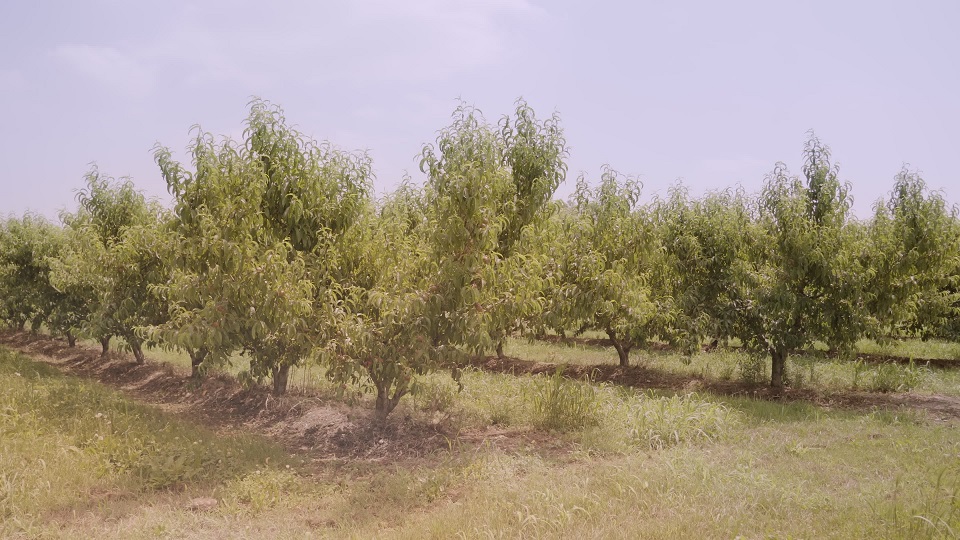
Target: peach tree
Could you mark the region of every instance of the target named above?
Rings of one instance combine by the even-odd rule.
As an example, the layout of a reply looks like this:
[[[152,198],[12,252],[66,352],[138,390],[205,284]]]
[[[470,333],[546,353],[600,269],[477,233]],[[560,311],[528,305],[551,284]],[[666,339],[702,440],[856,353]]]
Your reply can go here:
[[[51,260],[59,255],[63,245],[63,235],[61,229],[40,216],[26,214],[19,218],[12,217],[0,223],[0,318],[18,329],[23,328],[30,321],[32,330],[38,330],[42,324],[49,323],[61,300],[61,295],[51,282]],[[70,330],[57,324],[55,330]]]
[[[54,265],[53,283],[66,297],[61,307],[67,311],[62,314],[68,321],[72,309],[86,310],[79,325],[82,333],[100,340],[105,354],[111,336],[120,336],[138,363],[144,363],[144,339],[138,329],[163,318],[165,307],[160,299],[152,294],[151,287],[165,279],[162,257],[157,249],[159,232],[166,212],[156,203],[147,200],[127,178],[117,181],[101,173],[95,167],[86,176],[87,187],[78,192],[79,207],[76,213],[63,215],[67,238],[66,245]],[[85,301],[86,307],[78,306]]]
[[[345,153],[326,144],[319,144],[288,126],[281,110],[261,100],[252,101],[243,141],[218,140],[200,131],[190,149],[194,172],[174,160],[168,149],[159,146],[154,153],[175,202],[175,219],[170,242],[171,279],[156,292],[170,300],[170,322],[150,328],[151,335],[171,346],[189,351],[197,368],[227,362],[238,351],[250,356],[248,376],[256,381],[271,376],[275,394],[286,392],[290,368],[312,356],[318,343],[324,343],[337,334],[338,321],[343,318],[343,294],[338,283],[340,239],[357,220],[366,202],[371,175],[367,156]]]
[[[698,199],[691,199],[684,186],[675,186],[665,200],[660,201],[656,209],[659,234],[662,242],[664,258],[663,271],[669,275],[661,281],[668,289],[673,300],[674,318],[670,337],[688,355],[698,350],[705,339],[711,338],[717,341],[735,336],[738,306],[743,307],[748,300],[742,278],[747,269],[747,257],[751,236],[749,232],[753,226],[753,216],[751,206],[743,192],[731,190],[709,193]]]
[[[852,353],[856,342],[865,332],[868,319],[864,295],[867,272],[854,229],[850,225],[850,186],[839,180],[837,168],[831,163],[829,149],[812,134],[804,149],[803,179],[791,175],[781,162],[769,176],[759,199],[757,218],[754,226],[744,231],[744,235],[756,235],[750,241],[743,281],[748,297],[738,304],[736,334],[748,350],[771,356],[771,387],[782,388],[787,380],[786,367],[789,353],[820,340],[844,354]]]
[[[956,288],[958,261],[960,257],[960,237],[957,230],[957,209],[948,207],[941,193],[929,189],[919,175],[904,168],[897,175],[889,197],[876,203],[874,217],[869,229],[869,261],[872,271],[869,287],[871,294],[870,310],[877,322],[875,337],[882,340],[896,335],[917,335],[925,338],[941,334],[955,316],[954,307],[960,299]]]
[[[658,304],[667,300],[657,296],[650,286],[650,274],[658,264],[658,251],[650,217],[639,203],[641,185],[637,180],[621,175],[606,167],[597,186],[592,188],[583,176],[579,179],[571,208],[561,214],[560,226],[552,228],[553,236],[545,240],[551,265],[551,292],[545,314],[550,321],[547,326],[564,328],[589,329],[604,332],[617,352],[620,365],[629,365],[630,350],[661,332],[663,320],[658,317]]]

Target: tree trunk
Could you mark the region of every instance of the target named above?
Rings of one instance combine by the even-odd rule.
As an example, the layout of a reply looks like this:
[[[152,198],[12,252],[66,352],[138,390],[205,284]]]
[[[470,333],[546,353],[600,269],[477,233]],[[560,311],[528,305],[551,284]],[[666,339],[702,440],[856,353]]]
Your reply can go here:
[[[624,345],[618,340],[613,330],[608,328],[606,332],[618,354],[619,360],[619,364],[621,367],[625,367],[629,366],[629,357],[630,347]]]
[[[191,378],[198,379],[202,377],[201,366],[208,352],[204,347],[196,350],[189,350],[188,353],[191,359]]]
[[[380,422],[384,422],[389,414],[395,409],[404,393],[399,390],[395,391],[394,396],[389,396],[389,388],[380,382],[377,386],[377,392],[376,409],[377,417]]]
[[[285,394],[287,390],[288,384],[290,365],[288,364],[284,364],[273,368],[273,394],[279,396]]]
[[[76,346],[76,337],[72,332],[68,330],[66,333],[66,337],[68,342],[68,346],[72,348]]]
[[[785,373],[787,354],[786,349],[782,348],[771,349],[772,365],[771,386],[776,389],[782,389],[784,385]]]
[[[109,351],[109,343],[111,339],[111,335],[107,335],[100,338],[100,343],[102,347],[102,351],[100,357],[105,358]]]
[[[502,340],[497,343],[496,348],[496,353],[499,359],[502,360],[506,359],[506,357],[503,350],[503,342]]]
[[[137,340],[131,340],[130,343],[131,350],[135,358],[136,363],[139,365],[143,365],[145,362],[145,357],[144,353],[142,349],[142,344]]]

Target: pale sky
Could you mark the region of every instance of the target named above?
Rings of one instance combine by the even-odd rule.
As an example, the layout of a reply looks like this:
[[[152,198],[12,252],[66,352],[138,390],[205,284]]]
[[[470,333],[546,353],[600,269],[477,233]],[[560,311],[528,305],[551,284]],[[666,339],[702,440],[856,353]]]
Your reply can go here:
[[[680,178],[695,193],[737,185],[755,192],[778,160],[799,175],[805,133],[811,128],[832,149],[843,179],[852,183],[856,214],[868,218],[874,201],[889,191],[895,174],[907,162],[952,203],[960,201],[960,1],[727,1],[585,2],[549,1],[362,0],[353,2],[270,1],[3,0],[0,4],[0,99],[5,113],[0,130],[0,215],[32,210],[54,218],[60,208],[74,209],[74,198],[92,161],[110,176],[129,176],[149,195],[166,199],[165,185],[151,156],[155,142],[183,151],[194,123],[215,134],[240,136],[251,95],[282,105],[289,121],[305,133],[348,150],[367,150],[373,158],[379,193],[390,191],[406,172],[421,180],[415,156],[448,123],[459,98],[478,107],[493,124],[523,96],[543,118],[558,110],[570,145],[570,175],[558,195],[570,194],[580,171],[596,181],[604,164],[643,180],[645,198],[663,193]]]

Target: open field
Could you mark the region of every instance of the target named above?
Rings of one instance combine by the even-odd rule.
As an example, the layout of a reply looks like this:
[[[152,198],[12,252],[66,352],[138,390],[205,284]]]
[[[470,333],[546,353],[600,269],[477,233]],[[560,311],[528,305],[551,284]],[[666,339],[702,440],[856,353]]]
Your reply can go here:
[[[942,397],[935,389],[951,386],[952,371],[929,369],[924,385],[907,394],[875,394],[876,402],[832,405],[799,397],[777,401],[703,391],[649,390],[547,377],[467,371],[462,394],[442,375],[429,376],[419,397],[404,401],[384,427],[374,424],[368,396],[341,394],[315,372],[300,374],[308,387],[278,400],[259,388],[242,389],[228,376],[215,376],[199,387],[187,380],[181,367],[152,363],[137,367],[120,354],[101,362],[92,349],[70,349],[48,338],[6,335],[3,342],[27,352],[36,360],[8,351],[0,352],[0,511],[3,537],[199,538],[324,537],[384,538],[457,537],[659,537],[952,538],[960,532],[960,420],[903,396]],[[519,346],[560,347],[516,342],[506,352],[518,355]]]

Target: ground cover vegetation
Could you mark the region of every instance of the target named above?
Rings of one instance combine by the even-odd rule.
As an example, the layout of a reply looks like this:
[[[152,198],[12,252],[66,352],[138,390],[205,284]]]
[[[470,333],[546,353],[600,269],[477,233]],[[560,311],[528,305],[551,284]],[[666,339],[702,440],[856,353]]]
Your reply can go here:
[[[694,196],[680,183],[662,196],[646,196],[641,181],[605,166],[596,181],[582,174],[569,201],[553,196],[567,177],[567,144],[558,115],[541,118],[524,102],[494,124],[466,104],[421,152],[422,186],[406,179],[390,194],[374,197],[371,158],[303,135],[269,102],[253,99],[240,141],[195,130],[183,163],[164,145],[153,152],[172,199],[168,207],[145,197],[128,178],[115,179],[92,167],[72,209],[54,223],[30,213],[0,222],[0,537],[525,537],[831,537],[956,538],[960,524],[960,215],[914,171],[904,167],[867,220],[851,215],[851,192],[826,145],[810,132],[799,175],[776,163],[758,194],[732,188]]]
[[[267,406],[238,411],[237,404],[271,391],[212,376],[200,387],[189,377],[190,357],[182,350],[182,371],[133,363],[115,354],[101,360],[98,347],[69,347],[46,336],[17,333],[4,336],[4,341],[43,362],[0,348],[0,537],[23,538],[307,538],[589,537],[593,538],[682,537],[952,538],[960,525],[960,450],[957,421],[944,421],[915,408],[826,407],[805,401],[779,401],[704,393],[645,390],[568,378],[555,373],[524,377],[469,368],[460,375],[463,391],[444,373],[423,375],[419,390],[394,411],[394,427],[434,426],[409,432],[377,429],[361,445],[302,445],[305,435],[318,443],[346,435],[330,419],[366,411],[330,400],[310,401],[309,395],[336,395],[336,384],[321,374],[302,395],[292,374],[291,393]],[[509,339],[503,348],[508,356],[525,347],[562,354],[567,345]],[[589,347],[586,353],[611,357],[609,347]],[[122,383],[122,392],[90,379]],[[363,406],[376,398],[358,395]]]

